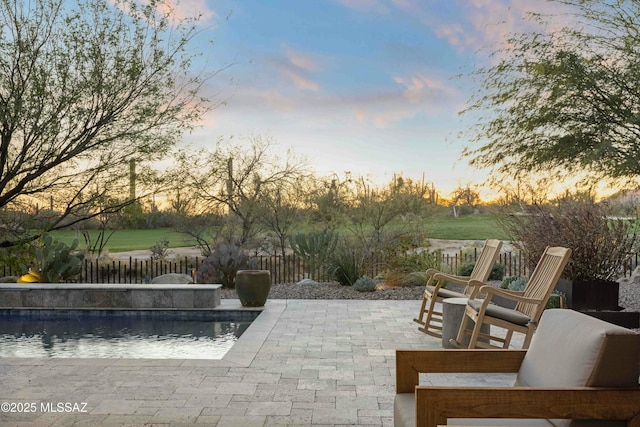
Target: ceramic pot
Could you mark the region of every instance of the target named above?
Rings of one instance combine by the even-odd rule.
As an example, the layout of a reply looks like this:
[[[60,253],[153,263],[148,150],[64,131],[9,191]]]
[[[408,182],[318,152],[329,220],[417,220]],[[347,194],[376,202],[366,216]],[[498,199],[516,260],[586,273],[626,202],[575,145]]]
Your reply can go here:
[[[271,283],[270,274],[269,270],[239,270],[236,275],[235,280],[235,289],[242,306],[247,307],[261,307],[265,305],[270,291]]]

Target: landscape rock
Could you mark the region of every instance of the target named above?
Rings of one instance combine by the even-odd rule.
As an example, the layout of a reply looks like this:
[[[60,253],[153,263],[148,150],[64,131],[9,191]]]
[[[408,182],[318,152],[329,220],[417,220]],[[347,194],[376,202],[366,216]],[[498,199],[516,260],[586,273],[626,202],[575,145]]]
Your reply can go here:
[[[189,275],[177,273],[171,273],[167,274],[163,274],[156,277],[151,280],[151,284],[193,284],[194,282],[191,276]]]
[[[320,283],[316,281],[311,279],[304,279],[298,282],[297,281],[297,285],[306,286],[318,286],[319,284]]]

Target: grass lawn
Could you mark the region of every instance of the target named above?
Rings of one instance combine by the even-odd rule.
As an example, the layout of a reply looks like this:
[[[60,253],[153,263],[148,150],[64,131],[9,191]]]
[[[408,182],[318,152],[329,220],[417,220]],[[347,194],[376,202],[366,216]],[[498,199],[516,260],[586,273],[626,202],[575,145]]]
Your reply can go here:
[[[149,249],[157,243],[164,240],[169,240],[169,247],[176,247],[193,246],[194,244],[187,235],[180,233],[168,228],[150,229],[116,230],[109,240],[106,246],[109,252],[121,252],[133,250],[142,250]],[[77,238],[81,247],[84,247],[84,238],[81,232],[69,230],[52,232],[52,235],[68,244]],[[88,230],[93,242],[98,236],[98,230]]]
[[[491,238],[503,240],[510,240],[510,238],[504,230],[498,225],[493,216],[486,214],[481,214],[477,215],[469,215],[456,218],[450,216],[444,217],[439,217],[431,219],[425,224],[428,236],[435,239],[458,240],[483,240]]]
[[[497,224],[492,216],[487,214],[464,216],[460,218],[446,217],[429,218],[425,222],[428,237],[437,239],[458,240],[482,240],[493,238],[508,240],[508,236]],[[167,228],[162,229],[126,230],[117,230],[111,237],[106,246],[109,252],[120,252],[134,250],[144,250],[149,249],[157,243],[164,240],[169,240],[169,247],[178,247],[191,246],[195,244],[188,236]],[[75,237],[79,240],[81,248],[84,244],[84,239],[81,233],[69,230],[70,231],[57,231],[51,234],[70,245]],[[98,232],[94,230],[89,230],[92,240],[96,239]]]

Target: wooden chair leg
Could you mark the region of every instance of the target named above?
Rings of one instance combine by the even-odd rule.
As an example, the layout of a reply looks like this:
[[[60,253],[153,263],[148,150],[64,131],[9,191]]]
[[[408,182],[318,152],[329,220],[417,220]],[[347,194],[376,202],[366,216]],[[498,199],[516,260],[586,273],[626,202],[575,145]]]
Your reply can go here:
[[[442,313],[435,311],[436,298],[432,295],[431,298],[428,298],[428,308],[426,312],[426,318],[423,327],[419,327],[418,330],[427,334],[431,335],[435,337],[441,337],[441,334],[436,331],[442,328],[433,326],[432,323],[435,319],[435,316],[440,316],[440,322],[442,322]]]
[[[510,344],[511,338],[512,340],[513,331],[509,329],[506,334],[504,339],[503,346],[504,349],[508,349]]]
[[[425,308],[427,303],[427,299],[426,295],[424,295],[422,300],[421,309],[420,307],[419,317],[412,319],[417,323],[423,325],[425,325],[425,320],[424,322],[423,318],[425,314]]]
[[[522,349],[528,349],[535,331],[535,326],[530,324],[528,327],[528,330],[525,336]]]

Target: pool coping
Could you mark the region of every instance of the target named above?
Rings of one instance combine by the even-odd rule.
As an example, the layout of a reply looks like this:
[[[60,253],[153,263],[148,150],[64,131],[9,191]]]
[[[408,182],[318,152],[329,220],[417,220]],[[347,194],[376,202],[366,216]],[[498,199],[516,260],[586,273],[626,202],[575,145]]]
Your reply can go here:
[[[216,307],[216,310],[229,311],[261,311],[260,315],[256,318],[229,350],[222,359],[216,360],[210,360],[210,362],[218,362],[226,364],[230,366],[245,367],[250,366],[259,351],[286,308],[286,300],[268,300],[264,306],[256,308],[243,307],[238,299],[222,299],[220,306]],[[188,361],[195,361],[190,359]]]

